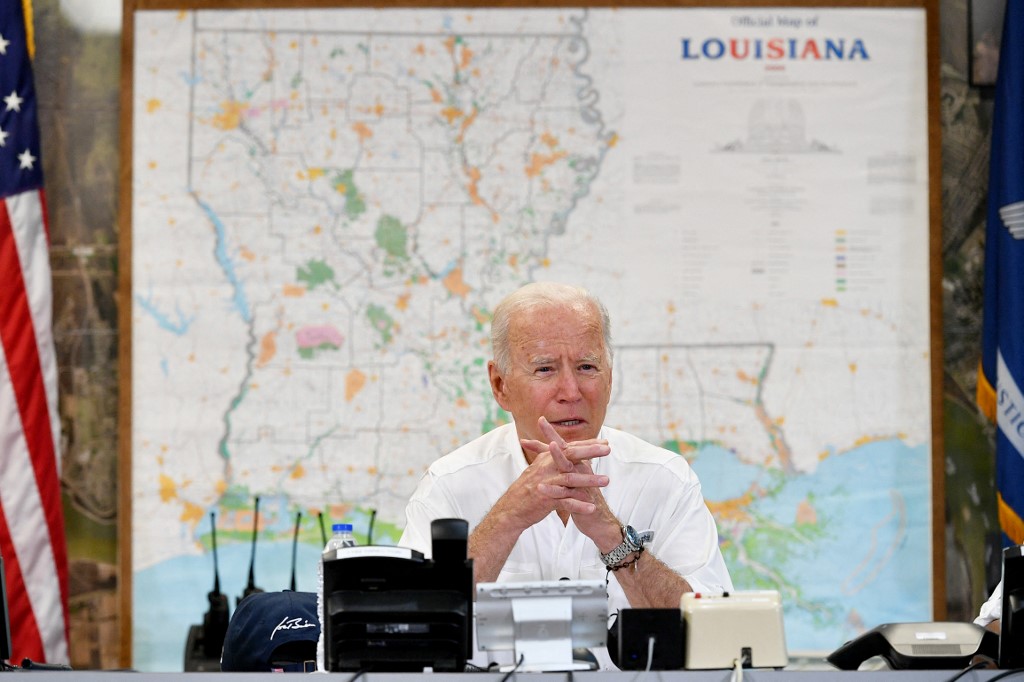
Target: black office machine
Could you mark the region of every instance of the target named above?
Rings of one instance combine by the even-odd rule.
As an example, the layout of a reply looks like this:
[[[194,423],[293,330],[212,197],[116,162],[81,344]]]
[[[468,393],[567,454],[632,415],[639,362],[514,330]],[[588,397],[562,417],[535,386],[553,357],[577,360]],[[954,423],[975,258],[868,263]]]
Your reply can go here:
[[[461,519],[439,519],[432,523],[432,559],[426,559],[421,552],[402,547],[362,546],[342,548],[324,556],[324,630],[325,667],[329,671],[366,671],[417,672],[425,669],[462,672],[472,653],[472,601],[473,579],[472,560],[467,558],[468,523]]]

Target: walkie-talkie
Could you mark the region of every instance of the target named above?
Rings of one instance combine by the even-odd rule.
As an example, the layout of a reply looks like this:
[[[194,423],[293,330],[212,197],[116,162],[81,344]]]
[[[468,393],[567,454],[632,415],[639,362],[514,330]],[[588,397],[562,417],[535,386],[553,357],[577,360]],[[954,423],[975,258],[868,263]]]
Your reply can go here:
[[[208,593],[209,609],[204,615],[202,624],[194,624],[189,627],[184,654],[184,672],[215,672],[220,670],[220,659],[229,619],[229,606],[227,597],[220,591],[220,586],[216,538],[215,514],[210,512],[211,526],[212,550],[214,564],[214,579],[213,590]]]
[[[260,499],[257,495],[255,498],[254,521],[251,548],[251,557],[247,585],[242,595],[236,604],[241,602],[245,597],[258,592],[263,592],[262,588],[258,588],[255,583],[254,572],[256,553],[256,548],[258,533],[259,509],[259,503]]]
[[[216,539],[216,529],[214,513],[210,512],[212,551],[214,566],[214,581],[213,590],[208,593],[209,609],[204,615],[203,624],[203,647],[204,655],[209,658],[219,658],[222,650],[229,619],[229,607],[227,597],[221,592],[220,585]]]

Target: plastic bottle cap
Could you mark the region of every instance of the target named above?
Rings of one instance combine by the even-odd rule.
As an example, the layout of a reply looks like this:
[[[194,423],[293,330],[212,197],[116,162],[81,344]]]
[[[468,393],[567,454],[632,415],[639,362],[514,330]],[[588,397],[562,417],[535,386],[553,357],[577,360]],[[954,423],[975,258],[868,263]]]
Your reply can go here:
[[[343,532],[351,532],[353,528],[352,524],[342,523],[337,523],[332,525],[332,530],[334,533]]]

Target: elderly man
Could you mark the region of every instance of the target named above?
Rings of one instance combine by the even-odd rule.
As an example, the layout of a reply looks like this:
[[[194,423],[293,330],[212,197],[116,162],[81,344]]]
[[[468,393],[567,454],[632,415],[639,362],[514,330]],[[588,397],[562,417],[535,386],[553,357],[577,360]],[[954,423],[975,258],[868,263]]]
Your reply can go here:
[[[732,590],[730,577],[721,555],[715,523],[704,502],[697,477],[680,455],[603,425],[612,387],[612,356],[608,315],[604,306],[586,290],[561,284],[533,283],[516,290],[495,308],[492,324],[493,359],[487,366],[494,399],[513,417],[514,423],[496,428],[431,464],[407,506],[407,526],[399,544],[430,553],[430,520],[453,516],[468,520],[470,531],[468,549],[477,582],[615,578],[609,581],[609,608],[679,607],[682,592]]]

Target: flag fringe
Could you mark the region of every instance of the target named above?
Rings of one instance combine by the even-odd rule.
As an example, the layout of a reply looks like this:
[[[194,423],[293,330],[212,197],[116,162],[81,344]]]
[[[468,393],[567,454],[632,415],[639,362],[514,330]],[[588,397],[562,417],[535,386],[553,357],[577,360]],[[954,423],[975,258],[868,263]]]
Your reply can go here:
[[[981,411],[991,422],[995,423],[997,418],[996,411],[996,394],[993,386],[985,375],[980,362],[979,363],[977,375],[976,402]]]
[[[34,39],[34,26],[32,0],[22,0],[24,23],[24,28],[26,36],[26,46],[30,59],[34,59],[35,48]]]
[[[997,494],[998,506],[998,516],[1000,526],[1003,532],[1014,544],[1019,545],[1024,544],[1024,521],[1009,504],[1005,502],[1001,494]]]

